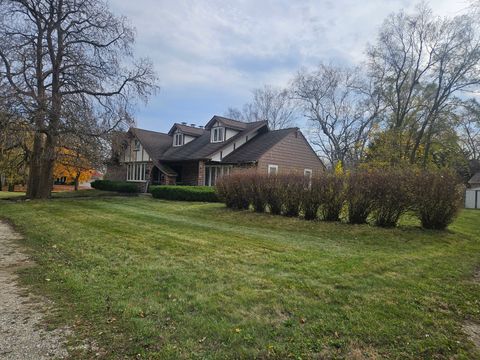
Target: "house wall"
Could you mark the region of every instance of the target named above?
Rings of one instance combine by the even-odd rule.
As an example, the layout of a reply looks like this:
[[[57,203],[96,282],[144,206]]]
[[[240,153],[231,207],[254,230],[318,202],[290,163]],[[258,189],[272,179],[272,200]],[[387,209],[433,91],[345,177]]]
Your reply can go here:
[[[184,162],[186,163],[182,163],[182,173],[181,180],[182,184],[189,185],[198,185],[198,181],[199,171],[198,162]]]
[[[135,139],[137,138],[132,137],[132,138],[128,140],[126,149],[124,150],[123,157],[120,157],[121,161],[126,162],[147,162],[151,161],[151,159],[148,154],[143,147],[141,143],[140,144],[140,150],[138,151],[134,151]]]
[[[465,195],[465,208],[470,209],[480,209],[480,187],[472,189],[467,189]]]
[[[258,136],[258,131],[255,131],[248,135],[240,137],[237,140],[223,148],[212,156],[211,160],[214,161],[222,161],[222,159],[232,152],[237,149],[248,141],[252,140],[257,134]]]
[[[227,128],[226,127],[225,134],[225,139],[228,140],[234,136],[239,133],[239,131]]]
[[[311,169],[314,175],[319,174],[325,170],[322,163],[305,138],[299,130],[290,134],[281,141],[275,145],[269,150],[259,159],[257,167],[260,172],[267,173],[269,164],[278,166],[278,173],[290,173],[295,172],[303,174],[305,169]]]

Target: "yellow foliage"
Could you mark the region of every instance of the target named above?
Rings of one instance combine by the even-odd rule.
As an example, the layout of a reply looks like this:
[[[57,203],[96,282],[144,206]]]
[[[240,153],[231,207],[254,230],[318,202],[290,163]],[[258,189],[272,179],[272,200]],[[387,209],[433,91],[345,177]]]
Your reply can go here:
[[[63,148],[58,150],[57,160],[55,164],[54,173],[54,177],[57,178],[66,177],[66,182],[74,182],[78,175],[78,182],[84,182],[89,180],[94,175],[95,170],[91,168],[91,164],[85,158],[73,151],[65,148]]]

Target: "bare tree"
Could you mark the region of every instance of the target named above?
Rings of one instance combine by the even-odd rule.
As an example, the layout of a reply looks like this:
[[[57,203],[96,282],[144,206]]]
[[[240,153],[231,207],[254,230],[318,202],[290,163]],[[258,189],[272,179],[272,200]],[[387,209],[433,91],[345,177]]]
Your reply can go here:
[[[379,97],[371,91],[371,87],[362,79],[358,69],[344,68],[332,65],[321,64],[313,71],[309,72],[305,70],[299,71],[292,84],[294,97],[298,99],[305,116],[310,122],[313,134],[312,143],[320,149],[322,155],[333,167],[339,160],[349,166],[356,164],[362,157],[374,126],[378,121],[381,111]]]
[[[288,90],[265,85],[264,88],[254,89],[252,102],[245,104],[241,110],[234,108],[229,108],[225,116],[238,120],[251,122],[263,120],[268,121],[270,129],[274,130],[286,128],[294,126],[297,115],[295,105]]]
[[[126,120],[136,98],[146,99],[154,89],[155,77],[150,62],[144,59],[136,60],[131,52],[135,34],[125,18],[113,15],[108,8],[107,3],[101,0],[0,0],[0,84],[8,89],[7,95],[16,99],[15,109],[30,121],[34,138],[29,168],[28,196],[32,198],[46,198],[50,196],[55,155],[62,133],[86,131],[91,135],[99,136],[110,131]],[[92,114],[95,120],[89,127],[79,115],[85,112]]]
[[[457,96],[460,92],[469,91],[480,84],[480,39],[477,28],[478,23],[473,16],[463,15],[452,18],[435,18],[429,8],[422,3],[413,15],[402,12],[389,16],[383,25],[375,45],[368,50],[370,73],[378,87],[382,100],[389,112],[389,128],[395,132],[393,147],[395,151],[413,163],[417,160],[421,148],[423,155],[424,165],[430,153],[432,141],[435,134],[438,122],[454,109],[458,101]]]
[[[465,153],[469,161],[480,161],[480,104],[476,101],[472,100],[465,103],[457,116],[458,120],[457,130],[460,138],[460,145]]]

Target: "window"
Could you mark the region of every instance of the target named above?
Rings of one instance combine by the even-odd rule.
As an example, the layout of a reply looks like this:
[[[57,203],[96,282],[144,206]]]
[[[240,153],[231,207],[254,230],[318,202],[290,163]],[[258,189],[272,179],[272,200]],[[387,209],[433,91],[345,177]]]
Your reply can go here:
[[[131,164],[127,164],[127,181],[145,181],[146,179],[146,163],[129,163]]]
[[[312,170],[310,169],[304,169],[304,176],[310,179],[311,179],[312,175]]]
[[[268,167],[268,175],[277,175],[278,173],[278,165],[273,165],[269,164]]]
[[[217,179],[222,176],[229,175],[231,171],[232,167],[231,165],[226,165],[228,166],[222,165],[212,165],[210,166],[206,166],[205,169],[205,185],[208,186],[215,186]]]
[[[184,135],[181,133],[176,133],[174,136],[174,146],[182,146],[184,143]]]
[[[134,151],[140,151],[140,141],[137,139],[135,139],[134,144]]]
[[[224,130],[226,130],[222,127],[216,127],[212,129],[211,136],[211,142],[223,142],[224,140]]]

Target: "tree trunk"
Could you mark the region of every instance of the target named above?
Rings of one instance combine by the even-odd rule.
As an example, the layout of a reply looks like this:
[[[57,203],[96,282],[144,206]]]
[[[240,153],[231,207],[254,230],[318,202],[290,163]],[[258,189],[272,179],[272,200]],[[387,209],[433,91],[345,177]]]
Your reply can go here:
[[[42,162],[44,143],[44,134],[37,132],[34,135],[34,141],[32,154],[29,165],[29,173],[27,191],[27,197],[32,199],[37,198],[39,191],[40,179],[42,167]]]
[[[44,155],[42,159],[42,163],[41,172],[38,191],[37,198],[44,199],[50,198],[53,187],[53,176],[55,161],[56,135],[48,134],[46,139],[44,151]]]
[[[13,183],[9,183],[8,186],[8,191],[10,192],[14,192],[14,190],[15,184]]]
[[[81,174],[82,173],[78,172],[75,178],[74,183],[74,191],[78,191],[79,187],[79,178]]]

